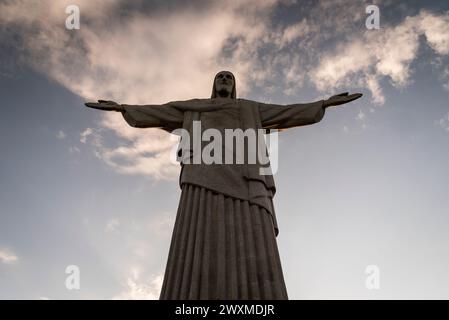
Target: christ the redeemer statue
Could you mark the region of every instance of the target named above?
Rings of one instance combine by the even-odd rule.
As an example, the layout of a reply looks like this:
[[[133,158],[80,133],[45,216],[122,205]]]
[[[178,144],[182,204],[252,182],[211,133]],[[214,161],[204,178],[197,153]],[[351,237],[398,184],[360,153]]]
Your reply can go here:
[[[179,183],[182,190],[170,247],[160,299],[288,299],[287,292],[283,276],[276,238],[278,230],[272,199],[275,193],[275,186],[272,174],[261,175],[261,163],[223,164],[188,161],[194,156],[192,150],[181,150],[181,171]],[[283,105],[268,104],[236,98],[236,81],[232,72],[222,71],[215,76],[211,98],[171,102],[161,105],[128,105],[102,100],[97,103],[85,103],[88,107],[109,111],[119,111],[130,126],[141,128],[160,128],[170,132],[176,129],[184,129],[191,133],[195,121],[200,121],[202,131],[213,128],[222,132],[226,129],[284,129],[316,123],[322,119],[327,107],[341,105],[360,98],[361,94],[343,93],[314,103]]]

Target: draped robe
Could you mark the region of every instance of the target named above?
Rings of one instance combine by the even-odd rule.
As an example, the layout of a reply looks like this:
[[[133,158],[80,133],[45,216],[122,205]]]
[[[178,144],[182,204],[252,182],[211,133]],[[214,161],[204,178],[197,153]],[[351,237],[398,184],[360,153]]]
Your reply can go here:
[[[260,175],[260,169],[264,166],[258,162],[238,164],[209,164],[186,161],[185,156],[192,160],[193,155],[189,146],[180,148],[180,160],[182,168],[179,183],[182,191],[175,224],[160,299],[288,299],[284,280],[276,240],[279,231],[272,199],[276,191],[272,175],[268,174]],[[268,104],[242,99],[220,98],[168,102],[162,105],[124,105],[123,117],[130,126],[141,128],[160,128],[169,132],[183,128],[192,135],[192,121],[201,121],[201,131],[213,128],[223,133],[225,129],[284,129],[312,124],[321,121],[324,115],[323,101],[303,104],[282,105]]]

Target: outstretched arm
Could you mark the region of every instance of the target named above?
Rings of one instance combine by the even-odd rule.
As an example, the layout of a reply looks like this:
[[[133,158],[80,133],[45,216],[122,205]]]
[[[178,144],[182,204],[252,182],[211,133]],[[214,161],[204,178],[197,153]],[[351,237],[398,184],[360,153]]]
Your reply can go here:
[[[317,123],[323,118],[326,107],[335,106],[347,103],[360,98],[363,94],[353,94],[343,93],[331,97],[326,100],[322,100],[310,103],[301,104],[281,105],[259,103],[259,113],[263,128],[272,129],[284,129],[298,126],[302,126]]]
[[[117,104],[116,102],[103,100],[98,100],[98,103],[86,103],[85,106],[92,108],[107,111],[114,111],[121,112],[124,118],[130,126],[141,128],[147,128],[151,127],[156,128],[160,128],[169,131],[182,127],[183,121],[183,112],[175,108],[169,103],[161,105],[135,105]]]

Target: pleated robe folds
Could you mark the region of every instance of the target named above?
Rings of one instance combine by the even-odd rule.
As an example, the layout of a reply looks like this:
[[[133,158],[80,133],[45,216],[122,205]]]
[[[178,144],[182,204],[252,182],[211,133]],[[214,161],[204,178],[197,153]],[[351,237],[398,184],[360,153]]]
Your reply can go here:
[[[191,161],[192,150],[185,150],[185,144],[180,151],[180,158],[182,169],[180,177],[181,197],[178,208],[160,299],[288,299],[276,241],[278,230],[272,199],[276,190],[272,175],[260,175],[261,164],[193,164],[184,158],[186,153]],[[323,101],[306,104],[284,105],[265,104],[249,100],[215,98],[217,99],[200,99],[172,102],[162,105],[124,105],[123,116],[130,126],[143,128],[152,127],[160,128],[170,132],[181,127],[191,133],[193,120],[201,121],[202,130],[213,128],[222,132],[226,129],[283,129],[320,122],[324,115]]]

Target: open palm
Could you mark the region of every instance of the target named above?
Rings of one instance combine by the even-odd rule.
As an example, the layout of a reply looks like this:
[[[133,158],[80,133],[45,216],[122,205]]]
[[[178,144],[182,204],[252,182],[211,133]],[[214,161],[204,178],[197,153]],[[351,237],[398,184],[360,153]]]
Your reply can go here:
[[[102,100],[98,100],[98,103],[91,102],[85,103],[86,106],[92,108],[107,111],[123,111],[123,106],[120,105],[113,101]]]
[[[332,96],[328,99],[324,101],[324,107],[337,106],[343,104],[345,104],[360,98],[362,95],[361,93],[357,93],[349,95],[348,92],[344,92],[346,93],[343,93]]]

